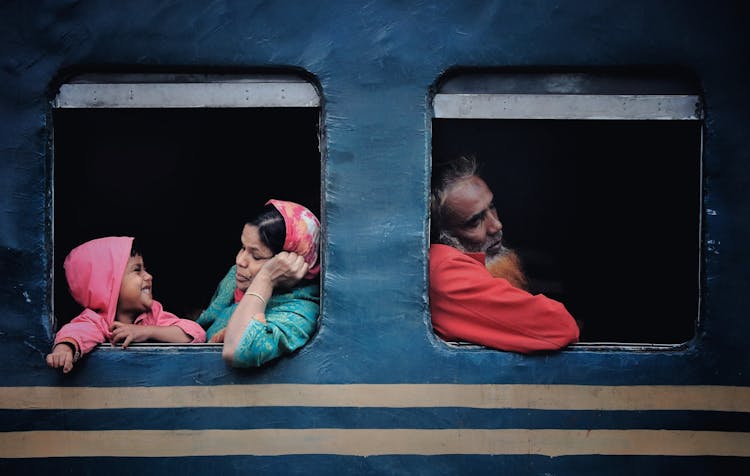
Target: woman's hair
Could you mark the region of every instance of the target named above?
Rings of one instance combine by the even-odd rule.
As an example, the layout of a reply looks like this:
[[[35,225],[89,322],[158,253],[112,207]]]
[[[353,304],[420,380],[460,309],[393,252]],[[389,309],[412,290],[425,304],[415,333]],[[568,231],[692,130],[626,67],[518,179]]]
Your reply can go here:
[[[256,226],[261,240],[271,251],[275,255],[282,251],[286,237],[286,225],[283,216],[273,205],[270,204],[265,206],[262,212],[246,223],[252,226]]]

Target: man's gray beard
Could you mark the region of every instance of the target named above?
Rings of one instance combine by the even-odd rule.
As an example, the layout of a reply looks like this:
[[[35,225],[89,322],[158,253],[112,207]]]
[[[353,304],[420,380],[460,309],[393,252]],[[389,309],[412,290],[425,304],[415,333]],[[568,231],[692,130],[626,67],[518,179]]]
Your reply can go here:
[[[486,258],[489,260],[503,256],[511,252],[511,250],[503,245],[496,250],[488,251],[489,247],[498,240],[488,240],[480,246],[464,246],[458,238],[445,231],[441,231],[438,238],[439,243],[453,247],[465,253],[471,253],[482,252],[486,254]],[[499,233],[493,236],[495,238],[502,238],[502,232],[497,232]]]

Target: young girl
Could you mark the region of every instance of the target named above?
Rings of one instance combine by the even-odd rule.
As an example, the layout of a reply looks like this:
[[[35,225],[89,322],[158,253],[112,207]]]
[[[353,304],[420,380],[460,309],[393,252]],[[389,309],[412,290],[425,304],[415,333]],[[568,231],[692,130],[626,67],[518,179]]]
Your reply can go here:
[[[163,310],[162,305],[152,298],[152,276],[147,272],[141,255],[135,246],[133,237],[104,237],[87,242],[73,249],[65,259],[64,266],[70,292],[76,301],[85,308],[81,314],[65,325],[57,332],[52,352],[45,357],[50,368],[63,368],[63,373],[68,373],[81,356],[89,352],[98,344],[109,341],[113,344],[121,343],[124,349],[131,343],[150,340],[163,342],[198,343],[205,342],[206,335],[201,326],[192,321],[180,318]]]

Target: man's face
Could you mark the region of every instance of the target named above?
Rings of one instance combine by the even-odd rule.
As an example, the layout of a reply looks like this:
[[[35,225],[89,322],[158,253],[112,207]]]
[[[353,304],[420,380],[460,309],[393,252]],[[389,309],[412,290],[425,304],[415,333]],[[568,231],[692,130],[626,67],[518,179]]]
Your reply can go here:
[[[484,181],[480,177],[473,176],[462,180],[447,189],[443,209],[443,226],[444,232],[443,241],[467,252],[485,252],[489,257],[505,251],[502,244],[502,225],[498,217],[493,201],[494,196]]]

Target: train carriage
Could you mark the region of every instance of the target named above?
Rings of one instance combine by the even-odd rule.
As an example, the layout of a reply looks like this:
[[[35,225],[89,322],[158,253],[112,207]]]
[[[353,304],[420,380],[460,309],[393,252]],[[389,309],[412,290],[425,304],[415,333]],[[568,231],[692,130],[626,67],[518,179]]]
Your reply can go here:
[[[736,474],[750,470],[750,356],[744,341],[750,330],[747,314],[748,154],[750,55],[747,7],[740,2],[552,1],[291,2],[103,1],[74,2],[9,1],[2,4],[0,253],[0,349],[4,362],[0,401],[0,469],[3,474],[105,473],[268,474]],[[125,350],[102,344],[65,375],[45,365],[56,330],[78,312],[66,288],[61,262],[74,245],[101,235],[136,235],[155,279],[155,293],[164,306],[188,317],[206,306],[237,250],[237,230],[249,207],[273,197],[306,203],[322,220],[321,312],[315,334],[302,349],[255,369],[233,369],[221,360],[221,344],[137,344]],[[510,243],[525,259],[533,290],[563,301],[580,323],[581,341],[560,351],[522,354],[440,339],[431,328],[429,291],[429,191],[434,162],[471,152],[481,159]]]

